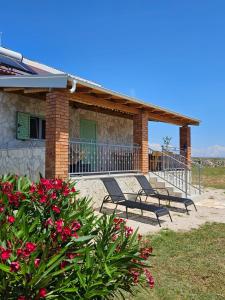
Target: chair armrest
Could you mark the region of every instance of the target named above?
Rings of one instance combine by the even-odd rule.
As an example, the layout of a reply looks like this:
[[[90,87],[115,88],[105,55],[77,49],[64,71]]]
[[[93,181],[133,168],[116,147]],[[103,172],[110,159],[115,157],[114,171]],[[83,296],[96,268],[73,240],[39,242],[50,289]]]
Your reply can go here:
[[[120,200],[116,201],[111,198],[114,196],[118,198],[121,198],[121,203],[122,202],[125,201],[125,197],[121,195],[108,194],[104,197],[103,201],[107,202],[110,198],[113,203],[118,202],[120,201]]]
[[[123,193],[123,194],[128,196],[127,199],[128,200],[135,200],[136,201],[137,200],[139,195],[136,193]]]
[[[156,190],[165,190],[167,193],[169,197],[169,192],[167,188],[157,188],[154,190],[158,191]]]
[[[158,194],[156,189],[152,188],[150,189],[143,189],[139,190],[138,194],[141,195],[146,195],[146,192],[144,191],[153,191],[152,195],[153,194]]]

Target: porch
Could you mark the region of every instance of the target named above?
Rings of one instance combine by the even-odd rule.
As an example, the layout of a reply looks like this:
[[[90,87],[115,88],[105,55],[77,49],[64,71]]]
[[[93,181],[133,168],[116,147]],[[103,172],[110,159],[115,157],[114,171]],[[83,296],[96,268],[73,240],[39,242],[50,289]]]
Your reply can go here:
[[[45,140],[45,176],[49,178],[57,177],[66,178],[70,176],[80,175],[123,173],[141,173],[146,174],[153,168],[150,159],[148,138],[151,137],[151,126],[148,122],[164,122],[180,127],[180,148],[183,154],[185,148],[185,162],[189,161],[191,157],[191,138],[190,125],[199,125],[198,120],[170,111],[152,104],[148,104],[130,97],[108,90],[97,84],[78,78],[62,75],[36,77],[10,76],[2,77],[0,81],[3,93],[14,95],[25,98],[31,98],[37,102],[44,102]],[[89,127],[88,133],[82,134],[81,119],[77,114],[77,110],[86,112],[84,119],[91,122],[96,122],[96,130],[94,134]],[[23,118],[17,129],[17,135],[22,133],[25,122]],[[107,116],[104,123],[98,124],[100,116]],[[25,144],[29,136],[24,135],[21,142]],[[95,119],[92,118],[95,113]],[[150,127],[150,135],[148,130]]]

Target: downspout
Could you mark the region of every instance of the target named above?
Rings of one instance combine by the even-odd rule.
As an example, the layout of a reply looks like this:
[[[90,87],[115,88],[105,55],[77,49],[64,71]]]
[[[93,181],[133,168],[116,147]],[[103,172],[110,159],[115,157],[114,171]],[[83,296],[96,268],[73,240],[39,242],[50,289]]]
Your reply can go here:
[[[73,78],[69,77],[68,81],[69,80],[71,83],[72,81],[72,87],[69,89],[70,93],[74,93],[76,90],[77,85],[77,81]]]

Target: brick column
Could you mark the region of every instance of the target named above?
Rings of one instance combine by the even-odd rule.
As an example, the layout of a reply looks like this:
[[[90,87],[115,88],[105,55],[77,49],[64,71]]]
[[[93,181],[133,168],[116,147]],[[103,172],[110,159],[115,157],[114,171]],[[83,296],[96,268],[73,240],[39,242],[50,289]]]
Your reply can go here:
[[[45,165],[45,178],[57,178],[66,179],[68,176],[68,159],[69,137],[69,101],[67,97],[61,92],[52,92],[47,94],[46,99],[46,142]]]
[[[180,154],[186,157],[187,163],[190,159],[191,161],[191,128],[187,126],[182,126],[184,127],[180,127]]]
[[[140,112],[140,114],[134,116],[133,123],[133,139],[134,143],[140,145],[141,147],[140,151],[139,160],[140,171],[145,174],[149,172],[148,165],[148,116],[147,112]]]

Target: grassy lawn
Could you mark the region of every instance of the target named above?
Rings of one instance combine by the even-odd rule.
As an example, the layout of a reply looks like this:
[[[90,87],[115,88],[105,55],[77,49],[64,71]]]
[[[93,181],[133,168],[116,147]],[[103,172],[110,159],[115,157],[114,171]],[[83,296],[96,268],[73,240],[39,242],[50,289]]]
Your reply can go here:
[[[225,167],[214,167],[216,168],[208,167],[204,167],[202,173],[202,181],[204,186],[207,187],[212,187],[221,189],[225,189]]]
[[[155,288],[148,293],[144,290],[138,292],[137,296],[125,299],[145,300],[149,299],[158,300],[189,300],[200,299],[204,300],[225,299],[225,224],[220,224],[206,224],[199,229],[188,232],[176,232],[163,230],[158,234],[149,237],[154,250],[154,256],[150,260],[152,267],[152,273],[155,279]]]
[[[203,186],[205,187],[209,187],[221,189],[225,189],[225,167],[204,167],[202,168],[201,177],[201,181]],[[193,168],[192,171],[192,179],[194,184],[196,184],[198,181],[198,172],[197,168]]]

